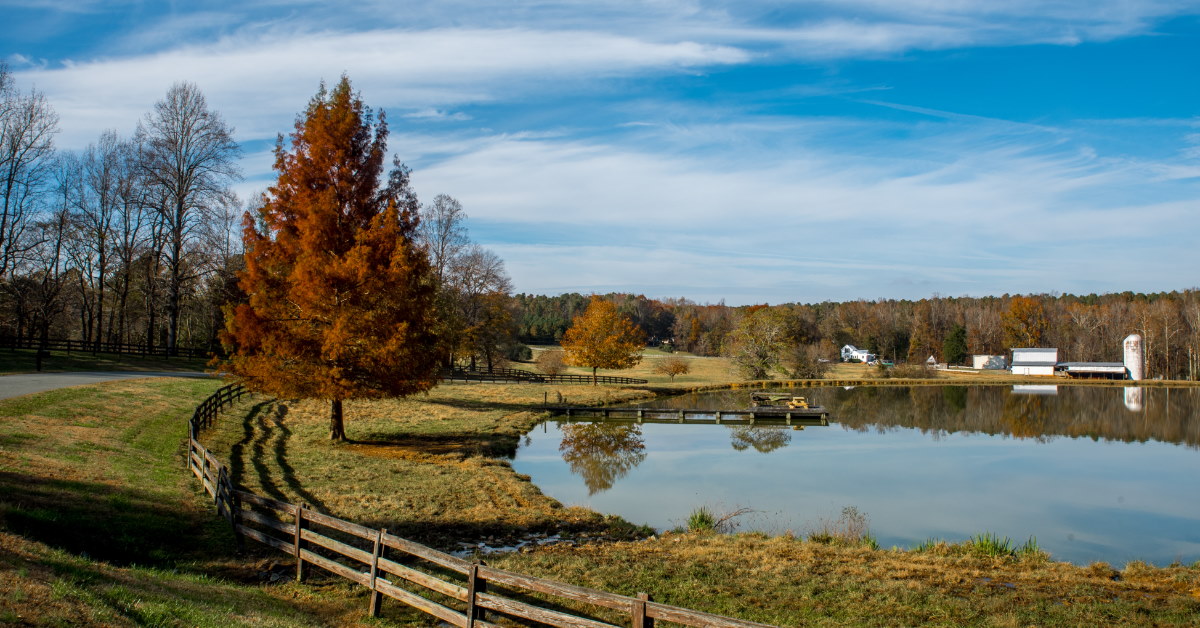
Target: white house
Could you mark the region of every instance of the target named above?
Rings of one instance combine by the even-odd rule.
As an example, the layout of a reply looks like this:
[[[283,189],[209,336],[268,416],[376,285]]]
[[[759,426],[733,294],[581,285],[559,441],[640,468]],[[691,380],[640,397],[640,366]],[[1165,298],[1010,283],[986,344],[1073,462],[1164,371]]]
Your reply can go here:
[[[848,344],[841,349],[841,357],[843,361],[857,360],[866,363],[871,363],[875,361],[877,356],[864,349],[860,349]]]
[[[1048,376],[1053,376],[1058,363],[1057,348],[1014,348],[1012,352],[1011,373],[1015,375]]]

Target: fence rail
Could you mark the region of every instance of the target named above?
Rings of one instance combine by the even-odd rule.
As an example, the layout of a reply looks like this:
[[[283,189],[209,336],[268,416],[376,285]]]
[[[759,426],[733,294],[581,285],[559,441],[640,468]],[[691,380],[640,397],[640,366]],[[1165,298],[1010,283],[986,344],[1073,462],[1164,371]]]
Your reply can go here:
[[[241,544],[247,537],[294,558],[297,581],[304,579],[307,566],[316,566],[370,589],[369,614],[379,616],[384,597],[404,603],[459,628],[500,628],[486,614],[561,628],[616,628],[615,620],[636,628],[652,628],[656,619],[688,626],[726,628],[760,628],[766,625],[655,602],[645,592],[633,597],[510,572],[459,558],[388,533],[386,529],[374,529],[311,510],[307,505],[284,502],[235,488],[227,468],[198,440],[201,429],[209,427],[221,411],[241,399],[247,391],[237,383],[220,388],[196,408],[189,425],[188,468],[201,482],[220,516],[230,522]],[[563,602],[589,607],[590,616],[563,611]]]
[[[589,375],[567,374],[552,375],[537,373],[515,369],[494,369],[488,371],[461,369],[448,370],[442,373],[442,379],[448,381],[476,381],[499,382],[528,383],[578,383],[589,384],[593,383],[593,377]],[[646,379],[612,376],[595,376],[595,383],[640,385],[648,383]]]
[[[176,347],[174,354],[170,354],[166,346],[153,346],[142,344],[76,340],[68,339],[49,339],[43,347],[47,350],[88,353],[100,353],[125,355],[175,357],[206,358],[218,352],[209,350],[185,347]],[[37,349],[43,346],[40,339],[11,336],[0,336],[0,347],[11,349]]]

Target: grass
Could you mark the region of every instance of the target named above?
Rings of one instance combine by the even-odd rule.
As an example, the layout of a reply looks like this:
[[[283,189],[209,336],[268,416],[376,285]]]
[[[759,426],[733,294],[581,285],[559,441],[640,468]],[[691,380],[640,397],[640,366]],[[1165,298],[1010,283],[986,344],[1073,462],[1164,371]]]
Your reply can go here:
[[[0,624],[36,625],[295,626],[361,623],[367,603],[361,592],[334,580],[304,587],[289,582],[263,585],[261,575],[274,565],[274,558],[237,557],[235,538],[184,470],[181,445],[186,437],[186,421],[195,405],[222,383],[211,379],[165,379],[121,381],[54,391],[0,401]],[[398,616],[410,621],[416,614]]]
[[[204,371],[207,360],[200,358],[185,358],[143,357],[102,353],[95,354],[73,351],[69,353],[62,351],[52,351],[43,360],[42,372],[113,371]],[[0,349],[0,373],[36,373],[35,349]]]

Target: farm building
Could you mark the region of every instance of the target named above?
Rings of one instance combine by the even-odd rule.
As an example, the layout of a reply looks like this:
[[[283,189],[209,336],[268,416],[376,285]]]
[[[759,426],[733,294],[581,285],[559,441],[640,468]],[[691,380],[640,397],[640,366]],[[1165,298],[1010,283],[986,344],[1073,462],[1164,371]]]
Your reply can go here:
[[[1053,376],[1058,362],[1058,348],[1014,348],[1012,352],[1011,373],[1015,375],[1046,376]]]
[[[972,355],[972,368],[979,370],[1002,370],[1007,368],[1007,362],[1004,356],[992,355]]]
[[[871,363],[875,361],[877,356],[864,349],[860,349],[848,344],[841,349],[841,357],[843,361],[857,360],[866,363]]]

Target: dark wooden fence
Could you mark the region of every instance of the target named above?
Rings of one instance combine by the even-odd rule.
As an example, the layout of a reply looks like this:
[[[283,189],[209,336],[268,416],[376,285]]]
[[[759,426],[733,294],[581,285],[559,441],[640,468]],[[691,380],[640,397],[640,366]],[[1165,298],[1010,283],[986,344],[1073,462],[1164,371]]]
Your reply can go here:
[[[495,368],[490,371],[459,369],[448,370],[443,372],[442,379],[448,381],[477,381],[527,383],[576,383],[589,384],[593,383],[593,378],[589,375],[566,374],[550,375],[508,368]],[[596,376],[595,383],[640,385],[649,382],[645,379],[613,376]]]
[[[99,353],[123,355],[152,356],[170,357],[166,346],[151,346],[143,344],[121,343],[64,339],[49,339],[45,346],[46,350],[87,353]],[[20,348],[37,349],[43,345],[39,339],[10,336],[0,336],[0,347],[12,349]],[[173,356],[195,358],[207,358],[217,352],[211,350],[183,347],[177,347]]]
[[[459,628],[500,628],[487,619],[569,628],[615,628],[620,625],[651,628],[657,619],[686,626],[729,628],[751,628],[768,626],[655,602],[645,592],[632,597],[514,573],[450,555],[391,534],[313,511],[303,504],[291,504],[234,488],[226,466],[197,440],[201,429],[209,426],[221,410],[239,400],[246,392],[239,384],[222,387],[195,409],[191,422],[187,464],[213,500],[218,514],[228,521],[239,536],[262,543],[294,558],[297,580],[303,580],[307,566],[316,566],[370,589],[369,614],[378,617],[384,597],[399,601]]]

